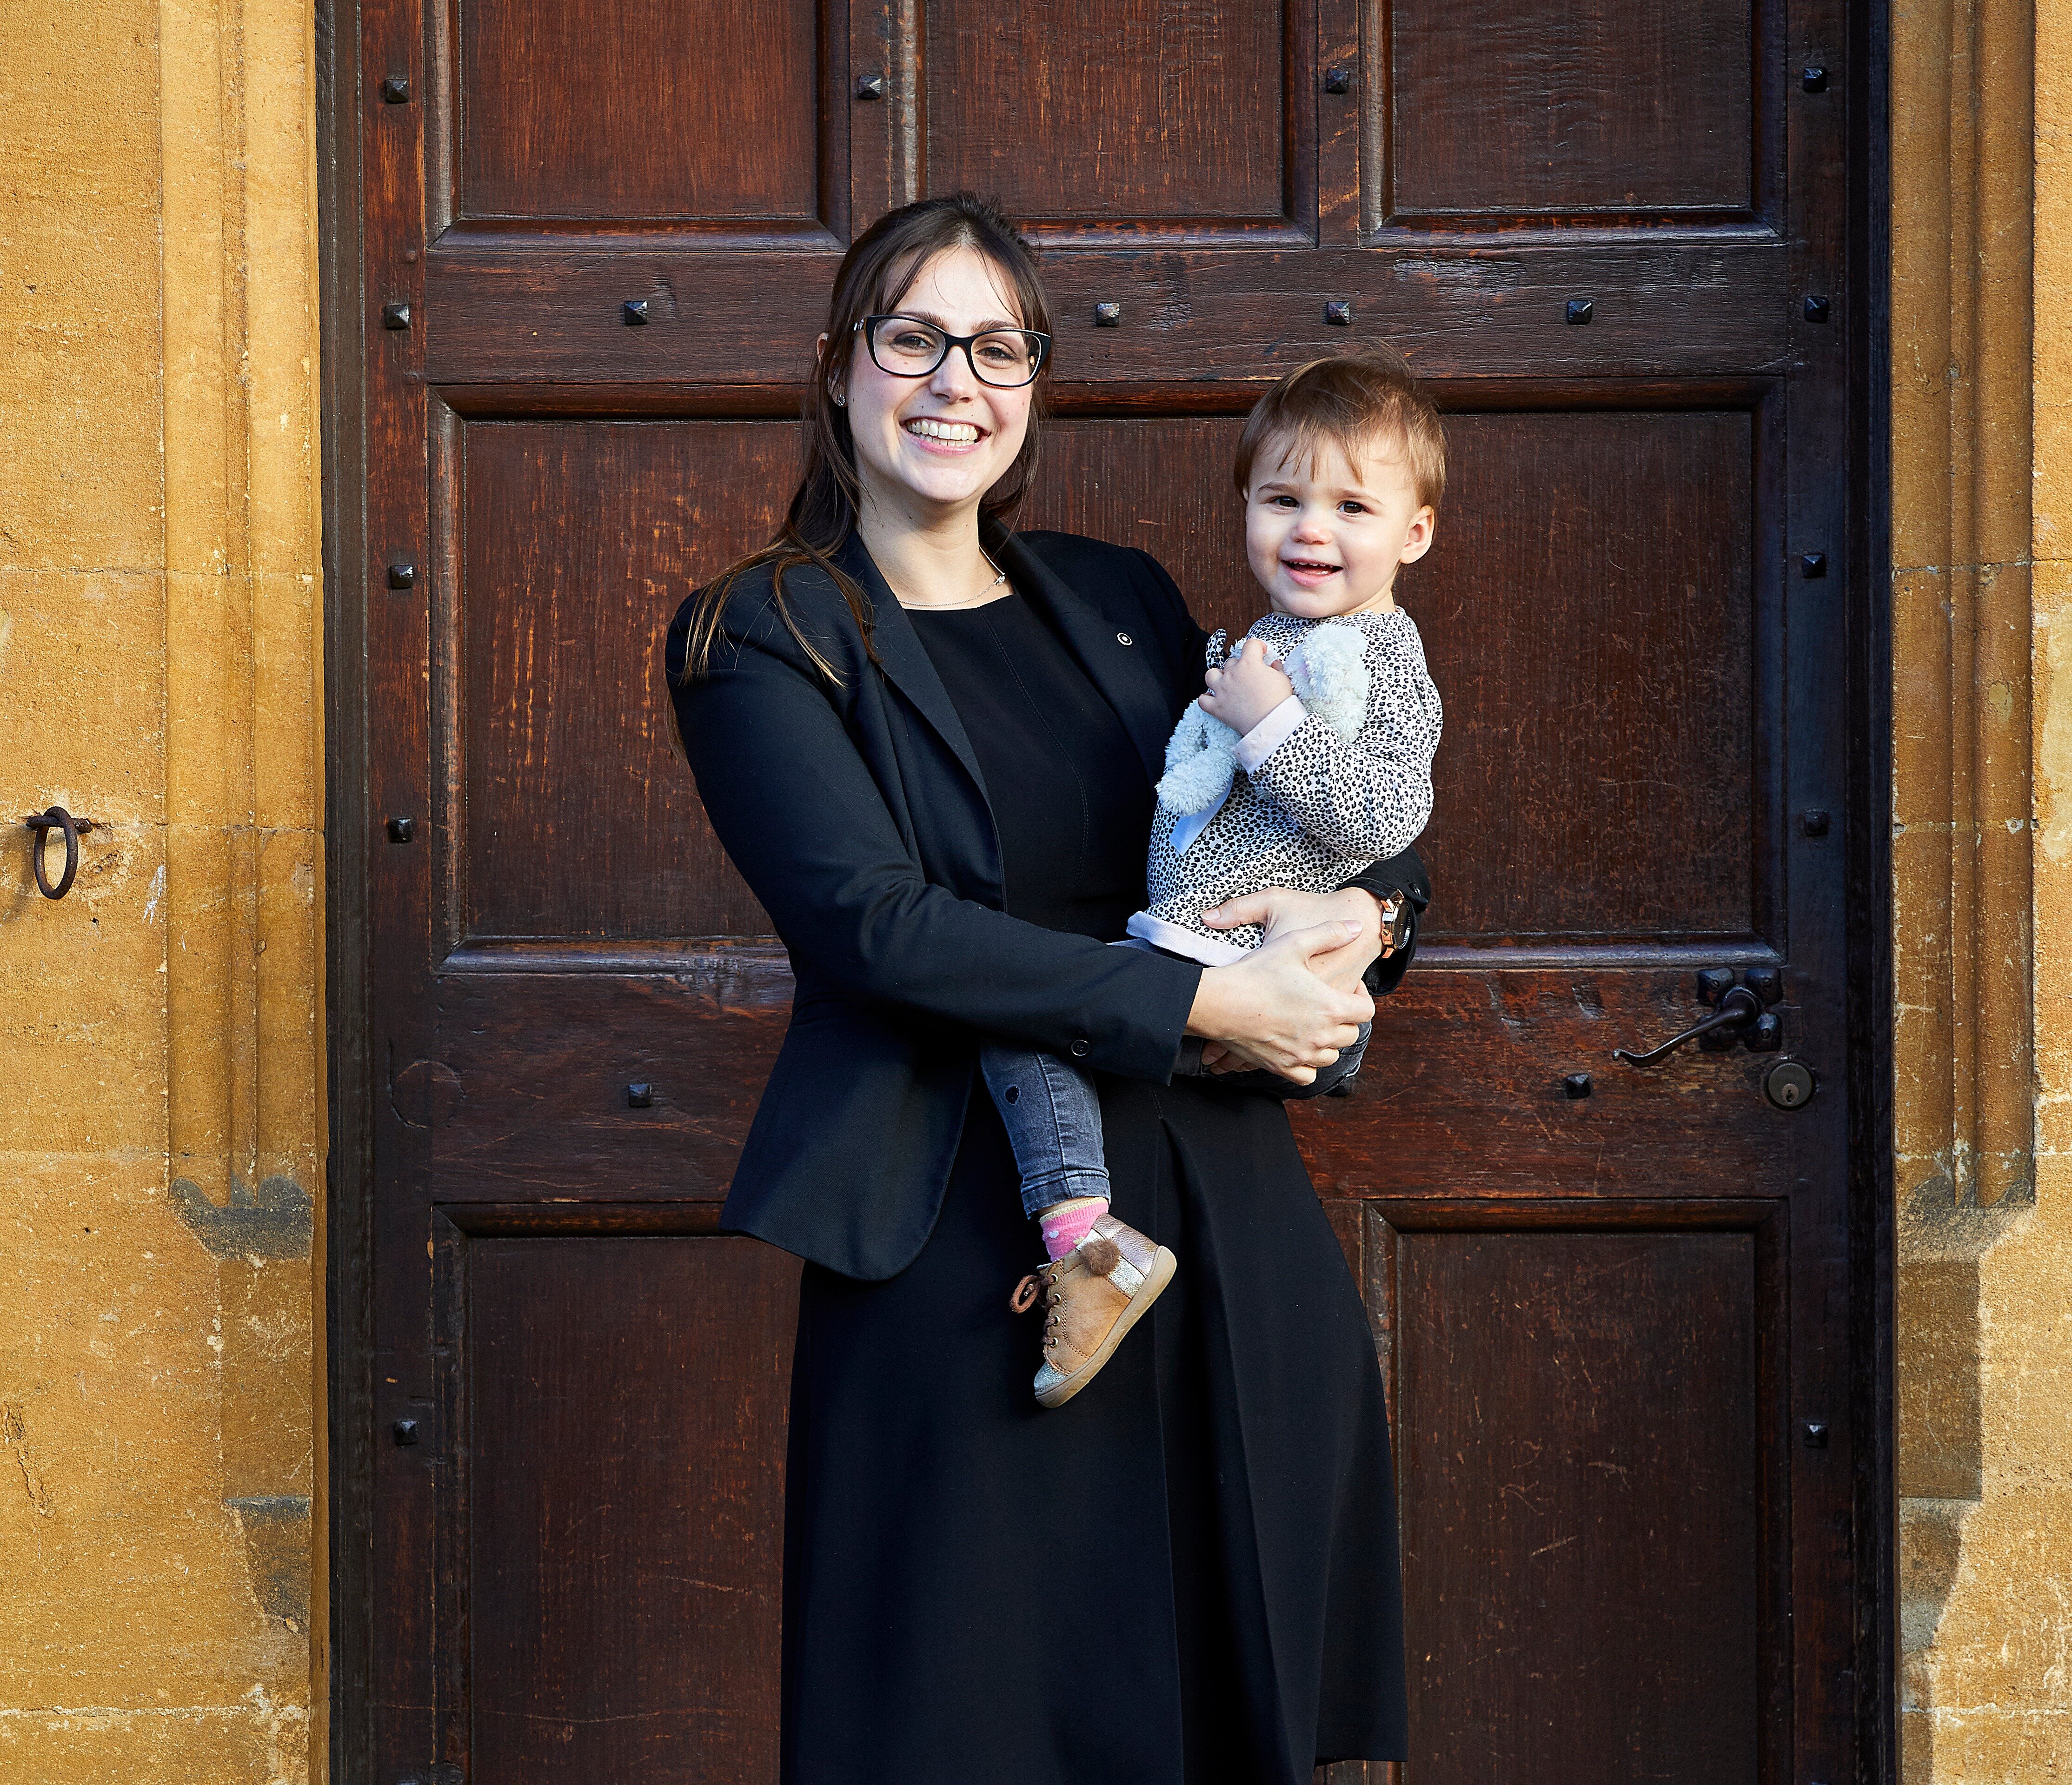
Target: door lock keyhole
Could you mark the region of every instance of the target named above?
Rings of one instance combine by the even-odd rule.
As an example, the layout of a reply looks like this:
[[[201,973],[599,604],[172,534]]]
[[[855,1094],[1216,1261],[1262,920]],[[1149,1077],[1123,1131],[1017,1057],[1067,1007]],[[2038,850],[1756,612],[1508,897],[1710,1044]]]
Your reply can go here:
[[[1811,1070],[1796,1059],[1778,1060],[1765,1076],[1763,1084],[1764,1094],[1772,1104],[1781,1110],[1791,1111],[1803,1108],[1812,1098],[1817,1084]]]

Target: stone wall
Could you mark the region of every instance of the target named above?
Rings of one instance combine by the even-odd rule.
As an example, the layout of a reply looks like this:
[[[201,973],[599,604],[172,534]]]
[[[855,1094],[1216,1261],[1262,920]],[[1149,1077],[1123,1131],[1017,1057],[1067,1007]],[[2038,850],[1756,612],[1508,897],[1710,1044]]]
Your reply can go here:
[[[1893,52],[1894,796],[1898,1421],[1903,1775],[1910,1785],[2029,1785],[2072,1776],[2072,515],[2066,478],[2072,468],[2072,348],[2060,296],[2072,271],[2072,171],[2066,159],[2072,111],[2072,13],[2062,1],[1930,0],[1895,10]]]
[[[321,1737],[321,1359],[322,960],[317,246],[311,14],[290,0],[7,0],[0,14],[0,819],[12,828],[0,861],[0,1779],[47,1785],[303,1781]],[[56,802],[95,821],[71,895],[50,903],[35,892],[18,816]]]

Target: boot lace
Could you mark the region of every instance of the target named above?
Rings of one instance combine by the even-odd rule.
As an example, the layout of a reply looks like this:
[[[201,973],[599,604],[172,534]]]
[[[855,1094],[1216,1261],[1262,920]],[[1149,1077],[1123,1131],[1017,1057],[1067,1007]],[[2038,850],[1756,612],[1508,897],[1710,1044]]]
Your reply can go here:
[[[1011,1312],[1019,1315],[1030,1310],[1041,1296],[1047,1310],[1043,1329],[1046,1341],[1059,1327],[1065,1297],[1058,1283],[1057,1266],[1059,1261],[1022,1278],[1011,1294],[1009,1305]]]

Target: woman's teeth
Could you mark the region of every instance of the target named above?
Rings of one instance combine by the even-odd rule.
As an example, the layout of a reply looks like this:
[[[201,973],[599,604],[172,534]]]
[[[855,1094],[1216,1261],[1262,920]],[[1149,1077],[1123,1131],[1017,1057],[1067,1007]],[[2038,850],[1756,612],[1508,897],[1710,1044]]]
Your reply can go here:
[[[943,421],[930,417],[912,419],[903,425],[906,432],[922,437],[955,443],[974,443],[980,438],[980,430],[973,423]]]

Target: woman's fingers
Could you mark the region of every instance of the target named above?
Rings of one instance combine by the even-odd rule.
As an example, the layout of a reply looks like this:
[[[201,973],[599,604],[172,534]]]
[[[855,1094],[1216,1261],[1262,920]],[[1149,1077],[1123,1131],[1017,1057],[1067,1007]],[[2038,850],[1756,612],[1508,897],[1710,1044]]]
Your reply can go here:
[[[1361,932],[1359,924],[1333,918],[1289,933],[1284,940],[1306,966],[1314,956],[1331,953],[1359,939]]]
[[[1336,918],[1329,918],[1288,932],[1268,947],[1286,949],[1304,961],[1316,954],[1330,952],[1357,936],[1358,926]]]
[[[1202,920],[1212,928],[1231,928],[1248,923],[1271,927],[1277,914],[1279,895],[1277,890],[1268,890],[1229,900],[1223,904],[1207,909],[1202,914]]]
[[[1253,958],[1264,963],[1297,964],[1307,976],[1317,981],[1328,1001],[1324,1014],[1340,1022],[1359,1022],[1371,1020],[1374,1005],[1363,983],[1355,981],[1349,989],[1334,985],[1324,958],[1356,940],[1361,932],[1358,924],[1338,919],[1330,919],[1289,933],[1256,950]]]

